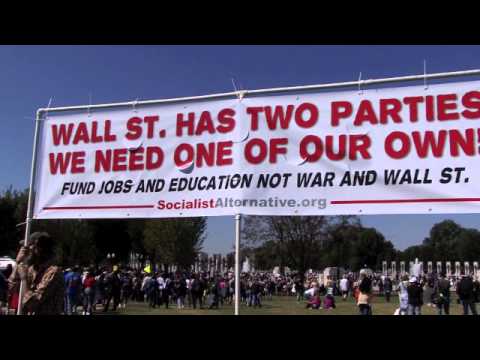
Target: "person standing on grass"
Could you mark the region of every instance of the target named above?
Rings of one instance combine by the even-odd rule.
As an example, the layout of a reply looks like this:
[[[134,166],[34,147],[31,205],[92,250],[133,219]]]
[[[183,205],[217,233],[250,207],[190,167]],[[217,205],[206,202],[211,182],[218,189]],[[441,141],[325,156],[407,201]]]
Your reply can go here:
[[[145,275],[142,281],[141,290],[141,291],[144,295],[144,299],[148,302],[150,301],[149,296],[150,292],[148,290],[148,286],[149,286],[152,275],[149,274],[151,273],[145,273]]]
[[[95,305],[95,288],[96,282],[95,277],[92,271],[88,271],[85,278],[83,282],[84,302],[84,310],[83,315],[92,315],[94,311]]]
[[[399,305],[399,314],[402,315],[407,315],[408,311],[408,286],[409,282],[408,281],[408,277],[404,276],[399,283],[398,287]]]
[[[365,272],[361,272],[360,277],[360,283],[358,287],[358,296],[357,303],[361,315],[372,315],[371,303],[372,289],[372,281]]]
[[[68,273],[65,278],[66,293],[67,299],[67,315],[77,314],[77,308],[79,301],[80,297],[80,293],[82,290],[82,282],[80,273],[80,269],[77,265],[73,269],[73,271]]]
[[[138,273],[136,274],[135,274],[132,280],[132,290],[133,288],[132,295],[132,300],[137,302],[140,301],[141,289],[142,282],[141,281],[140,275]]]
[[[158,302],[158,295],[159,287],[156,274],[153,274],[149,279],[147,284],[146,285],[146,291],[148,299],[149,307],[154,308],[155,308]]]
[[[126,308],[126,306],[128,302],[128,300],[131,296],[133,289],[133,284],[132,279],[129,273],[128,272],[124,272],[121,277],[121,296],[120,307]]]
[[[438,315],[443,315],[443,311],[447,315],[449,315],[450,303],[450,282],[446,278],[445,274],[443,272],[440,276],[440,280],[438,281],[436,295],[436,306],[438,310]]]
[[[384,291],[386,302],[389,303],[390,301],[391,295],[393,288],[393,284],[391,279],[387,276],[385,279],[384,284]]]
[[[199,274],[195,274],[192,278],[190,284],[192,301],[193,309],[196,309],[197,303],[198,301],[200,309],[202,309],[203,305],[202,299],[203,295],[204,287],[202,283],[202,281],[198,275]]]
[[[170,300],[174,298],[175,294],[174,284],[173,275],[170,273],[166,275],[165,280],[165,290],[163,293],[163,301],[165,305],[166,309],[168,309],[169,304]]]
[[[423,287],[423,303],[431,307],[433,306],[433,298],[435,291],[435,285],[434,278],[432,277],[428,277],[425,281],[425,283]]]
[[[208,303],[209,309],[213,309],[214,308],[219,309],[218,292],[218,288],[216,283],[214,282],[216,281],[211,281],[209,286],[208,301],[207,299]]]
[[[295,288],[296,298],[297,296],[297,302],[299,302],[303,299],[304,291],[304,284],[300,276],[297,276],[297,277],[294,284]]]
[[[257,307],[257,306],[261,308],[262,307],[261,302],[262,289],[262,285],[260,281],[257,279],[256,279],[253,284],[253,307]]]
[[[270,301],[273,300],[273,295],[275,291],[276,286],[273,278],[270,278],[270,279],[267,284],[267,295]]]
[[[340,289],[343,301],[346,301],[348,295],[349,289],[349,282],[346,276],[342,276],[344,277],[340,280]]]
[[[186,284],[184,279],[180,274],[176,274],[176,278],[174,283],[174,287],[175,297],[177,304],[177,309],[183,309],[184,307],[184,303],[186,292]]]
[[[457,286],[457,294],[462,304],[463,308],[463,315],[469,315],[469,307],[473,315],[477,315],[476,307],[475,302],[475,294],[474,283],[471,277],[463,274],[461,279]]]
[[[412,276],[409,281],[409,285],[407,289],[408,295],[408,315],[421,315],[421,308],[423,304],[423,290],[421,285],[416,277]]]
[[[121,282],[119,276],[118,269],[114,266],[114,271],[106,276],[107,287],[107,298],[105,303],[104,312],[108,311],[110,303],[113,298],[113,311],[116,311],[120,301],[121,286]]]

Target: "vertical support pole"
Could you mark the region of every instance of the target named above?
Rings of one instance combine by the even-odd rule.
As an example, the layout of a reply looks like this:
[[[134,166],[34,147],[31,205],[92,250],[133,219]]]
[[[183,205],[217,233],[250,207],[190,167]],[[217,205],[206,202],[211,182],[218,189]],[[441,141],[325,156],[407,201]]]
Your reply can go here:
[[[236,231],[235,244],[235,315],[239,315],[240,290],[240,242],[241,220],[241,215],[236,213],[235,218]]]
[[[26,225],[24,243],[24,247],[28,246],[28,241],[30,237],[31,229],[31,225],[33,209],[33,203],[34,189],[36,173],[36,165],[37,155],[38,139],[40,119],[41,112],[37,111],[35,122],[34,140],[33,145],[31,170],[29,191],[27,208]],[[22,315],[22,304],[24,289],[25,285],[23,280],[20,283],[18,305],[17,311],[17,315]]]

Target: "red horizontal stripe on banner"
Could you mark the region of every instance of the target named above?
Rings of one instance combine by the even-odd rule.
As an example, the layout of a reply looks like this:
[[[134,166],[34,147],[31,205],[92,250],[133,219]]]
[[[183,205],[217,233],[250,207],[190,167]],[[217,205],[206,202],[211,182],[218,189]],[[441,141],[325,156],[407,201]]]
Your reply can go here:
[[[97,206],[67,207],[69,206],[63,207],[44,207],[43,210],[92,210],[113,209],[125,209],[146,208],[152,208],[155,206],[153,205],[118,205],[114,206]]]
[[[399,199],[377,200],[342,200],[334,201],[336,200],[331,201],[331,204],[377,204],[398,203],[428,203],[433,202],[431,203],[438,202],[473,202],[480,201],[480,198],[432,198],[428,199]]]

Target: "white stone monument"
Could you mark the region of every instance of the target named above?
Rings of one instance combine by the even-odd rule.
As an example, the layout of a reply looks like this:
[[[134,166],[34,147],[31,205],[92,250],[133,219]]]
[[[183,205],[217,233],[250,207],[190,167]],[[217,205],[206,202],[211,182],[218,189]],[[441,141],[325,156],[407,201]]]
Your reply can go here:
[[[442,263],[441,261],[437,261],[436,263],[437,273],[439,276],[442,272]]]
[[[456,277],[460,277],[461,273],[461,265],[459,261],[456,261],[455,264],[455,275]]]
[[[428,261],[427,264],[427,272],[428,274],[432,274],[433,270],[433,263],[432,261]]]
[[[446,264],[446,274],[449,278],[451,276],[452,272],[451,266],[451,262],[449,261],[447,261]]]
[[[382,272],[384,276],[387,276],[388,275],[387,262],[388,261],[382,261]]]
[[[391,263],[391,276],[394,278],[396,278],[397,273],[396,272],[396,263],[397,262],[393,261]]]
[[[249,259],[247,256],[246,258],[242,265],[242,272],[245,273],[249,273],[250,271],[250,264]]]
[[[400,272],[401,276],[404,276],[406,271],[405,270],[405,261],[400,261]]]
[[[468,261],[466,262],[464,262],[464,271],[465,275],[470,275],[470,265]]]
[[[412,264],[410,268],[410,275],[412,275],[418,278],[419,277],[421,276],[422,272],[422,264],[418,262],[418,259],[415,259],[415,263]]]

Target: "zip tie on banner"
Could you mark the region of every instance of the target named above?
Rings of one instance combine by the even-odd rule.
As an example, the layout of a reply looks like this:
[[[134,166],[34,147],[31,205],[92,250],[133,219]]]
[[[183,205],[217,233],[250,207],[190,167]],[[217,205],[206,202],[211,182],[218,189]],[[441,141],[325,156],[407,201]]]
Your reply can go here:
[[[237,98],[241,101],[246,93],[247,93],[247,91],[241,90],[238,89],[235,82],[234,78],[232,77],[231,79],[234,90],[237,94]]]
[[[90,108],[92,104],[92,95],[90,91],[89,96],[89,104],[87,110],[87,116],[90,117],[91,117],[91,113]]]
[[[361,89],[362,79],[362,72],[359,73],[358,84],[358,94],[361,95],[363,94],[363,90]]]
[[[48,111],[50,108],[53,98],[54,97],[50,97],[45,113],[45,119],[49,118],[48,117]]]
[[[424,58],[424,90],[427,90],[428,89],[427,80],[427,68],[426,61]]]
[[[139,99],[137,98],[132,102],[132,106],[133,112],[137,113],[138,111],[136,107],[138,103]]]

